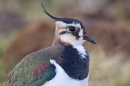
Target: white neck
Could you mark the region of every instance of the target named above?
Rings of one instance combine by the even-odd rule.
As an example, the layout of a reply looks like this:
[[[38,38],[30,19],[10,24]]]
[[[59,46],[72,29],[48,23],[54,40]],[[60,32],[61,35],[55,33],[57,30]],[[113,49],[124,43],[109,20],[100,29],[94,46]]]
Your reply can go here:
[[[82,45],[73,45],[72,44],[73,48],[77,49],[77,50],[79,54],[79,56],[80,54],[82,58],[86,58],[87,54],[87,53],[85,49]]]

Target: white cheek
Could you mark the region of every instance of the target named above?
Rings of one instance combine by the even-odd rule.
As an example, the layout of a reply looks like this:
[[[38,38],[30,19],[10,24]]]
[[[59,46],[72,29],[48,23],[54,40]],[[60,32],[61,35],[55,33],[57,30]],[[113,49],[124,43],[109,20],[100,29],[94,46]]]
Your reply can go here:
[[[71,44],[76,40],[76,38],[70,34],[62,34],[64,35],[60,35],[60,38],[62,42],[65,42]]]
[[[79,36],[83,36],[83,29],[80,29],[79,34]]]
[[[62,34],[64,35],[60,35],[60,40],[63,42],[73,45],[73,46],[77,45],[81,45],[86,41],[82,39],[84,38],[82,37],[81,37],[78,39],[76,39],[76,37],[70,34]]]

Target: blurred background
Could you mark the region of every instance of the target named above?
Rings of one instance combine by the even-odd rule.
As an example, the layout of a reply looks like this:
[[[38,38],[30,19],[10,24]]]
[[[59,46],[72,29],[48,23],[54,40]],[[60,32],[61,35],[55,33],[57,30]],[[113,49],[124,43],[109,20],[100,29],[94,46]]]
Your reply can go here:
[[[86,49],[87,49],[89,53],[91,58],[90,65],[90,82],[91,82],[90,86],[130,86],[130,0],[0,0],[0,83],[7,79],[8,75],[17,63],[25,56],[30,53],[49,46],[52,44],[54,36],[55,25],[54,20],[51,19],[46,15],[42,12],[41,1],[49,13],[55,16],[60,17],[72,17],[77,18],[83,21],[86,27],[87,33],[89,35],[96,40],[97,44],[95,46],[87,41],[84,45]]]

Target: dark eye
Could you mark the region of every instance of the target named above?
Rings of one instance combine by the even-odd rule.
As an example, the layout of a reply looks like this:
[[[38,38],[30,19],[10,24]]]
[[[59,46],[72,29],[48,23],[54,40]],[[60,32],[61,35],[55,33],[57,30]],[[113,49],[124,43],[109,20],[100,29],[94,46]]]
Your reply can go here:
[[[75,31],[75,27],[71,27],[73,26],[69,27],[70,32],[71,31]]]

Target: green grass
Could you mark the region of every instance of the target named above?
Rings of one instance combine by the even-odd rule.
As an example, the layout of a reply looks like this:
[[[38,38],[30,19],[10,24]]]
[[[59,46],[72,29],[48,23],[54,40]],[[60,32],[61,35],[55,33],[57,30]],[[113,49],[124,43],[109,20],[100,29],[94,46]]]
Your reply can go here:
[[[7,35],[9,36],[0,34],[0,84],[2,82],[7,78],[8,74],[8,73],[5,68],[5,64],[3,60],[3,58],[4,52],[11,42],[16,34],[16,32],[12,32],[9,34]]]
[[[5,69],[5,67],[2,59],[0,59],[0,82],[1,82],[6,79],[8,74],[7,73]]]

